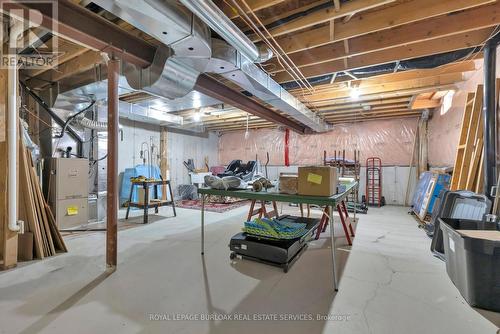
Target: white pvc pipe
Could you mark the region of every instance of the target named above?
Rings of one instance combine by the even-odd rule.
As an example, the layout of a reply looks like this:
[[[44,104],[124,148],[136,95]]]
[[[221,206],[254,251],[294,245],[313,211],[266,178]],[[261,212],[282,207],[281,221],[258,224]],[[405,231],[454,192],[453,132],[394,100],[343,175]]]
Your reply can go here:
[[[18,112],[17,103],[17,93],[18,79],[17,66],[8,66],[8,73],[8,128],[8,193],[8,229],[14,232],[23,233],[23,223],[17,220],[18,207],[17,198],[17,178],[18,174],[17,167],[18,152],[17,147],[18,130],[17,123]],[[16,20],[10,29],[9,40],[10,47],[14,47],[18,37],[23,31],[23,24]]]

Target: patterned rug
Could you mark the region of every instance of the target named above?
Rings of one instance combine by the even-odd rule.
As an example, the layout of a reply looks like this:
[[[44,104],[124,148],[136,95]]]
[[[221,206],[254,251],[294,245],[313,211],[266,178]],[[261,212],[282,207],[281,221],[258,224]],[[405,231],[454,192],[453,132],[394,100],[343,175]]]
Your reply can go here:
[[[205,209],[206,211],[222,213],[231,210],[247,205],[251,201],[245,200],[243,201],[239,201],[231,203],[213,203],[205,202]],[[176,207],[190,209],[201,210],[201,198],[196,200],[180,200],[175,202]]]

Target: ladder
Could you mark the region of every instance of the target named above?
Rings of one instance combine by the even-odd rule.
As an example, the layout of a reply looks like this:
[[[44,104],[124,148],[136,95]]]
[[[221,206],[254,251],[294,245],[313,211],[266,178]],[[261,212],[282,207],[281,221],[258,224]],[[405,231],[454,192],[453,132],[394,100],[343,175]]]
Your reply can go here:
[[[366,204],[368,205],[382,207],[382,166],[381,159],[377,157],[371,157],[366,160]]]

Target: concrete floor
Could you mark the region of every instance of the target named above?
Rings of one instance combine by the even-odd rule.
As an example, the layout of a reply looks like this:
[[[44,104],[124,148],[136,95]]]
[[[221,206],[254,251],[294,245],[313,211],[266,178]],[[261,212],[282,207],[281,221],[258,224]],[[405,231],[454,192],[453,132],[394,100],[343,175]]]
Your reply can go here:
[[[200,253],[199,211],[179,208],[177,218],[168,218],[172,212],[166,207],[146,226],[119,231],[119,269],[111,275],[104,274],[104,233],[95,233],[66,237],[70,253],[23,265],[14,270],[0,273],[0,333],[96,333],[118,332],[123,333],[312,333],[496,333],[496,326],[467,305],[446,275],[444,263],[432,257],[428,249],[430,241],[402,207],[389,207],[370,210],[368,215],[361,215],[353,248],[345,246],[345,239],[337,238],[337,258],[343,273],[338,294],[333,293],[329,233],[324,233],[320,240],[311,242],[308,249],[286,275],[278,268],[248,261],[229,261],[228,239],[240,230],[246,211],[245,207],[222,214],[207,212],[206,253],[202,258]],[[183,317],[197,318],[207,315],[229,315],[252,320],[179,320]],[[307,320],[286,322],[281,319],[300,316]],[[497,313],[484,313],[494,322]],[[340,236],[342,228],[337,224],[334,231]],[[285,212],[297,212],[284,205]]]

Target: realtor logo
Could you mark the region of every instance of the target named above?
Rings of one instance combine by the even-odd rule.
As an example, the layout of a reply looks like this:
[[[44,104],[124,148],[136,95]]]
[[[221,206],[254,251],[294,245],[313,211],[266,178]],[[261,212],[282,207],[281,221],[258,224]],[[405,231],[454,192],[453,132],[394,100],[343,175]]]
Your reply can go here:
[[[1,12],[0,36],[2,40],[2,47],[0,50],[0,68],[7,68],[15,66],[21,69],[47,69],[56,67],[59,56],[58,48],[57,23],[57,0],[50,0],[38,1],[34,0],[20,1],[1,1],[1,6],[0,8]]]

